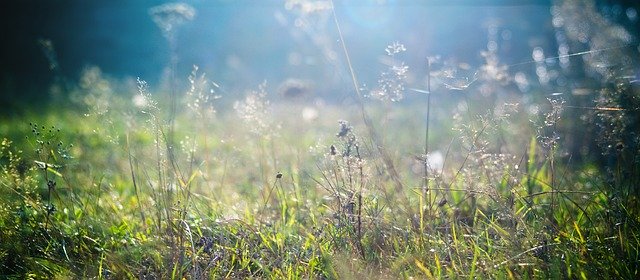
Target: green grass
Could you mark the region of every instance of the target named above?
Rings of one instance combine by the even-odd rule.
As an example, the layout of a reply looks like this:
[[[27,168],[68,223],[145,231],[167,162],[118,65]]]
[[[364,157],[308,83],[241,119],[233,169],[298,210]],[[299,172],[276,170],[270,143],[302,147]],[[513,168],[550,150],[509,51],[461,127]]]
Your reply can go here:
[[[140,79],[137,87],[105,79],[97,68],[88,68],[75,87],[50,104],[40,104],[24,115],[0,120],[0,279],[197,279],[246,278],[271,279],[637,279],[640,273],[639,143],[638,128],[638,86],[623,78],[630,65],[597,78],[603,90],[592,94],[588,107],[569,106],[547,89],[534,88],[524,96],[509,84],[508,66],[500,65],[495,53],[485,53],[486,64],[470,77],[453,77],[429,62],[427,68],[427,90],[418,95],[404,96],[408,68],[393,56],[405,48],[399,42],[386,49],[393,63],[383,75],[372,99],[366,99],[351,64],[349,68],[356,95],[354,105],[312,102],[313,96],[300,98],[276,97],[266,83],[245,95],[223,91],[194,68],[186,94],[161,88],[152,93]],[[346,64],[350,64],[347,42],[340,38]],[[572,55],[578,59],[602,50]],[[167,82],[169,89],[180,84],[174,80]],[[441,154],[440,163],[427,161]],[[336,28],[341,38],[338,19],[334,13]],[[588,136],[598,140],[579,141]]]
[[[549,146],[520,112],[504,118],[476,115],[433,118],[431,146],[447,152],[444,169],[431,169],[427,197],[421,192],[422,164],[417,157],[424,141],[414,131],[422,126],[415,115],[422,109],[408,105],[380,115],[376,104],[366,105],[373,119],[387,118],[386,122],[376,127],[402,181],[399,189],[370,138],[358,112],[335,104],[318,108],[320,118],[308,122],[300,121],[298,110],[277,110],[279,103],[269,104],[259,93],[235,108],[208,115],[185,106],[175,121],[174,144],[170,144],[169,127],[160,105],[142,108],[130,104],[127,98],[104,94],[111,105],[104,111],[82,105],[61,109],[53,107],[40,110],[37,115],[2,121],[2,159],[0,225],[1,229],[0,274],[4,278],[85,278],[108,279],[134,278],[161,279],[274,278],[451,278],[462,279],[485,278],[635,278],[638,274],[640,239],[637,195],[628,188],[638,174],[606,176],[596,164],[568,162],[564,156],[550,156],[562,147],[562,139]],[[512,140],[495,149],[501,136]],[[517,132],[510,130],[514,122],[522,124]],[[339,126],[338,118],[353,121]]]

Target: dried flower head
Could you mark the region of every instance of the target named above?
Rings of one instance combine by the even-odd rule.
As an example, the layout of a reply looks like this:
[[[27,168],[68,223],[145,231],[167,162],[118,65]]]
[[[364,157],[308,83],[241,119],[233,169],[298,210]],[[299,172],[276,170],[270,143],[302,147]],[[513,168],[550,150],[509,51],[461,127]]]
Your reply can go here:
[[[187,99],[187,105],[194,113],[200,117],[207,117],[213,115],[216,111],[213,105],[214,101],[222,97],[216,94],[216,90],[219,86],[214,82],[210,82],[206,77],[204,73],[198,75],[198,66],[194,65],[191,73],[188,78],[190,85],[190,90],[186,93]]]
[[[352,128],[349,124],[349,122],[344,120],[340,120],[339,123],[340,127],[340,131],[337,133],[337,137],[341,138],[345,137],[351,132]]]
[[[285,9],[291,11],[297,12],[302,16],[320,12],[329,10],[333,7],[331,1],[320,1],[298,0],[285,0]]]
[[[152,110],[157,109],[157,103],[152,99],[151,95],[148,90],[148,86],[147,82],[143,80],[138,77],[136,80],[137,86],[137,94],[134,95],[133,100],[134,105],[139,108],[145,110]]]
[[[386,54],[390,57],[391,63],[386,71],[382,72],[378,80],[378,86],[369,92],[369,96],[375,99],[381,100],[394,101],[392,102],[403,100],[403,93],[405,89],[404,85],[405,85],[408,74],[409,67],[403,62],[395,60],[395,55],[406,51],[404,45],[398,42],[395,42],[385,48]]]
[[[153,7],[149,11],[149,13],[156,24],[161,30],[167,39],[172,40],[175,32],[175,28],[195,18],[196,12],[192,6],[184,3],[169,3]]]
[[[246,96],[244,100],[235,102],[234,107],[235,110],[246,126],[250,128],[251,132],[257,135],[266,136],[272,135],[275,133],[271,130],[272,124],[269,112],[270,104],[266,97],[267,94],[266,89],[266,83],[262,83],[259,87],[258,91],[252,91]]]
[[[396,41],[391,44],[387,46],[385,50],[388,56],[392,56],[399,53],[406,51],[406,47],[402,44]]]

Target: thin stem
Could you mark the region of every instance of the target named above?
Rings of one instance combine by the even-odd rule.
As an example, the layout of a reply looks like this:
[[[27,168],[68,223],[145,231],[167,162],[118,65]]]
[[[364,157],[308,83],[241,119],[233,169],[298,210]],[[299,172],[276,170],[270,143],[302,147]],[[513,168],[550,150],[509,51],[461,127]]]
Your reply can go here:
[[[360,248],[361,256],[363,260],[366,260],[366,257],[362,240],[363,239],[362,228],[362,214],[363,202],[362,198],[365,178],[362,162],[362,158],[361,158],[358,146],[356,146],[356,152],[358,163],[359,177],[360,175],[359,182],[358,199],[357,222],[357,226],[358,244]]]
[[[133,160],[132,153],[131,155],[130,146],[129,135],[127,132],[126,137],[127,151],[128,155],[129,165],[131,172],[132,181],[137,202],[140,213],[140,216],[143,228],[146,228],[146,220],[142,206],[138,187],[134,169]]]
[[[170,146],[173,147],[174,143],[174,139],[175,121],[177,110],[177,96],[176,81],[177,63],[178,59],[177,52],[176,41],[174,36],[171,36],[168,40],[169,45],[171,54],[170,55],[170,104],[169,127],[169,137]]]
[[[429,181],[428,177],[429,173],[428,159],[429,147],[429,137],[430,115],[431,91],[430,84],[430,72],[431,68],[430,64],[430,60],[428,58],[427,63],[427,100],[426,123],[425,136],[424,159],[424,179],[422,191],[422,195],[425,199],[429,190],[428,181]],[[429,216],[431,216],[431,195],[428,200],[429,210]]]
[[[531,248],[513,256],[502,262],[493,266],[494,269],[496,269],[514,260],[530,252],[543,249],[546,247],[557,246],[555,245],[559,245],[562,243],[553,243],[551,244],[545,244],[534,247]]]
[[[269,200],[271,199],[271,197],[273,190],[277,187],[276,183],[277,183],[279,179],[277,176],[276,178],[271,186],[267,185],[267,188],[269,188],[269,190],[265,199],[264,202],[262,210],[264,211],[267,208]]]
[[[347,63],[352,80],[354,88],[357,94],[359,101],[362,97],[362,94],[361,94],[356,77],[355,72],[353,69],[351,61],[348,52],[339,23],[337,17],[335,10],[335,6],[333,2],[333,0],[331,0],[331,6],[334,20],[338,33],[343,51],[345,53],[345,57],[347,61]],[[361,104],[362,106],[362,101]]]

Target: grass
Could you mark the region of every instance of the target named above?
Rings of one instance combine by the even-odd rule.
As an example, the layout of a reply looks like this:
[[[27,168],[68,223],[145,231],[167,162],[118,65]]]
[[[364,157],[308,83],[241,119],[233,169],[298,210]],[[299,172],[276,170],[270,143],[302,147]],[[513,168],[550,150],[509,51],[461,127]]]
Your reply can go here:
[[[385,140],[406,188],[398,189],[370,140],[359,136],[369,128],[358,122],[358,114],[333,105],[320,109],[326,114],[310,123],[300,123],[295,116],[273,116],[273,111],[257,109],[270,106],[258,90],[235,109],[207,117],[186,109],[175,121],[177,147],[167,147],[167,123],[162,120],[159,107],[137,108],[114,94],[108,112],[85,115],[84,109],[48,110],[31,118],[31,126],[22,119],[4,121],[3,134],[11,136],[2,143],[2,249],[2,275],[12,278],[206,278],[366,278],[370,277],[467,278],[586,278],[599,277],[632,278],[638,273],[638,197],[624,187],[635,179],[615,174],[610,182],[597,165],[570,163],[548,155],[562,146],[552,147],[532,134],[517,151],[521,153],[491,152],[498,131],[513,120],[469,116],[474,120],[452,120],[454,141],[448,143],[444,168],[431,170],[428,191],[422,190],[422,163],[410,156],[422,149],[410,126],[395,126]],[[387,124],[411,120],[411,108],[405,109]],[[263,114],[264,127],[256,131],[255,120],[243,114]],[[338,123],[335,114],[357,121]],[[372,119],[377,115],[376,105],[371,105]]]
[[[603,76],[604,89],[597,98],[595,106],[585,109],[566,105],[562,99],[535,88],[538,99],[505,92],[504,77],[495,73],[495,57],[488,56],[484,70],[459,82],[429,58],[426,96],[407,96],[403,102],[404,63],[393,64],[376,93],[383,103],[367,99],[359,90],[354,69],[350,75],[357,93],[356,106],[273,97],[266,83],[232,101],[230,95],[216,98],[223,90],[195,68],[189,77],[185,95],[178,95],[173,80],[170,89],[159,89],[152,93],[142,79],[129,89],[104,78],[98,69],[88,69],[77,87],[69,87],[69,98],[41,107],[27,115],[3,119],[0,123],[0,241],[0,278],[27,279],[208,279],[231,278],[289,279],[448,278],[461,279],[638,278],[640,266],[640,206],[638,200],[638,136],[632,133],[638,113],[637,86],[629,82],[612,84]],[[581,145],[590,152],[577,156],[567,152],[577,144],[568,141],[580,126],[596,127],[588,131],[604,136],[597,146]],[[405,49],[396,42],[387,51],[392,57]],[[577,109],[590,114],[579,122],[575,119]],[[347,42],[341,39],[346,61],[350,61]]]

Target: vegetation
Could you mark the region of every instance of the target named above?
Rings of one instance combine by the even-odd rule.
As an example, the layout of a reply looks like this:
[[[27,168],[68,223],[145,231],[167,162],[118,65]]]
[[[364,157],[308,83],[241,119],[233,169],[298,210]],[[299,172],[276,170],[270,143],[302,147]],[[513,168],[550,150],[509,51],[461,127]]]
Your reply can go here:
[[[66,97],[51,105],[44,104],[27,115],[3,119],[0,128],[0,278],[164,279],[279,278],[347,279],[374,278],[485,278],[526,279],[571,278],[636,279],[640,273],[640,210],[638,185],[640,181],[639,89],[635,80],[623,74],[637,66],[637,58],[593,75],[600,88],[586,105],[569,94],[554,94],[541,87],[528,97],[512,89],[516,79],[491,51],[485,52],[486,64],[474,71],[430,57],[426,64],[426,89],[407,89],[407,68],[399,58],[405,47],[393,42],[385,51],[393,63],[380,76],[378,86],[370,90],[361,90],[354,69],[350,78],[355,86],[351,105],[315,102],[302,84],[288,83],[277,98],[264,83],[236,100],[194,67],[183,95],[176,83],[152,93],[141,78],[134,83],[111,80],[94,67],[85,70],[78,85],[68,87]],[[596,69],[595,50],[586,55],[568,55]],[[349,61],[348,44],[343,45],[344,60]],[[165,36],[174,40],[171,29],[164,28]]]

